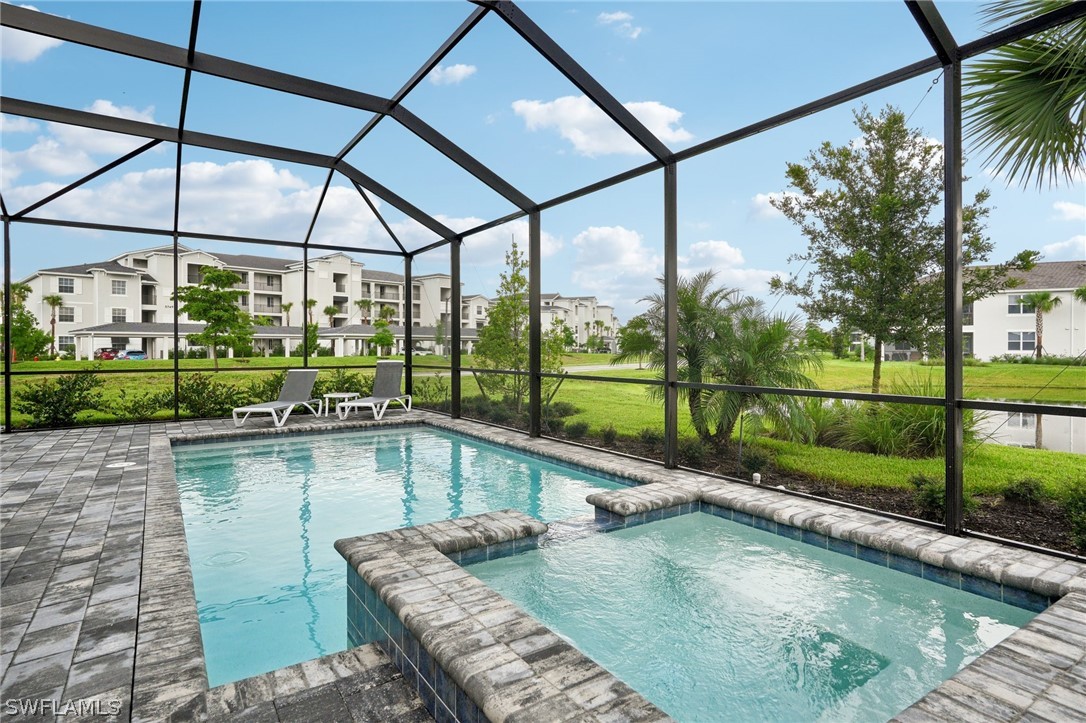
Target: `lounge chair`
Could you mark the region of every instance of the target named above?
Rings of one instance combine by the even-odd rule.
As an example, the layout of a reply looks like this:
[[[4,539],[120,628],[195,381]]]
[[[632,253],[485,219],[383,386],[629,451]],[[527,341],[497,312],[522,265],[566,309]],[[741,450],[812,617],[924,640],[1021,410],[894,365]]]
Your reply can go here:
[[[318,373],[317,369],[292,369],[287,371],[287,375],[277,400],[235,408],[232,416],[236,427],[242,426],[251,413],[270,413],[276,427],[282,427],[296,406],[301,405],[305,407],[316,416],[320,417],[321,407],[321,400],[311,398],[314,384]],[[238,420],[239,412],[245,415]]]
[[[381,420],[390,402],[396,401],[408,412],[411,408],[411,395],[400,394],[403,366],[403,361],[378,361],[372,396],[342,402],[337,405],[336,410],[337,416],[342,420],[346,419],[350,411],[368,408],[372,410],[375,420]]]

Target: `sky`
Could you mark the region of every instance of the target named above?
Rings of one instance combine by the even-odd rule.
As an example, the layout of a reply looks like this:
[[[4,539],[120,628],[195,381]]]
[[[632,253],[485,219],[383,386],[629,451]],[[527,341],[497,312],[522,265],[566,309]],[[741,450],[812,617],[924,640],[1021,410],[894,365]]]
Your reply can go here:
[[[520,7],[672,150],[682,149],[932,55],[932,51],[902,1],[855,2],[523,2]],[[531,198],[541,202],[649,161],[648,155],[492,12],[403,102],[406,107]],[[742,289],[784,312],[795,310],[795,299],[770,297],[768,279],[800,270],[788,256],[805,250],[804,237],[769,202],[787,189],[785,169],[825,141],[844,145],[857,137],[852,114],[864,102],[875,112],[892,103],[928,138],[941,139],[942,88],[938,71],[685,162],[678,167],[680,274],[714,269],[720,285]],[[386,97],[395,93],[475,7],[467,2],[210,2],[203,4],[196,50]],[[656,291],[663,268],[663,177],[658,171],[542,213],[543,291],[594,296],[615,306],[623,323],[647,306],[637,300]],[[178,125],[183,71],[5,29],[0,38],[0,86],[5,96],[173,126]],[[305,238],[327,171],[188,147],[182,157],[180,226],[183,230],[295,241]],[[368,113],[194,73],[186,125],[193,130],[335,155],[370,118]],[[507,214],[515,207],[393,121],[385,118],[346,160],[458,232]],[[992,192],[988,232],[999,262],[1026,248],[1041,251],[1045,260],[1086,259],[1086,183],[1024,190],[993,174],[979,152],[967,157],[966,199],[985,186]],[[3,115],[0,190],[10,211],[21,209],[143,144],[145,140]],[[162,144],[34,212],[32,216],[171,229],[176,147]],[[163,243],[165,238],[18,224],[12,227],[12,274],[17,280],[40,268],[96,261]],[[179,46],[188,42],[192,3],[149,2],[34,2],[34,9]],[[336,176],[312,234],[315,242],[388,250],[396,248],[347,179]],[[494,294],[511,239],[527,247],[527,222],[516,221],[466,240],[463,249],[464,292]],[[939,2],[938,6],[959,44],[982,36],[977,2]],[[408,248],[419,248],[438,237],[377,198],[378,210]],[[187,240],[186,245],[215,251],[300,257],[299,250]],[[418,257],[414,273],[448,272],[447,248]],[[402,272],[402,259],[368,254],[357,256],[367,267]]]

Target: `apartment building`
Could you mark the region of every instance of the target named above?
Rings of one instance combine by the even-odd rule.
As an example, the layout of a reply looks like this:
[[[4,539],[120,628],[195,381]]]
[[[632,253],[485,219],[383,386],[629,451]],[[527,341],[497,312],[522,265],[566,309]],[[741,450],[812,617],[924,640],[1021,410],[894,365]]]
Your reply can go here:
[[[451,311],[451,277],[446,273],[413,277],[410,300],[405,293],[405,278],[400,274],[370,269],[343,252],[310,258],[304,274],[302,260],[211,252],[180,246],[177,261],[179,286],[200,284],[204,267],[226,268],[241,277],[235,288],[248,292],[238,304],[263,324],[255,327],[254,349],[267,352],[281,345],[289,351],[301,343],[303,322],[318,324],[320,338],[340,356],[368,351],[367,339],[375,333],[374,321],[387,319],[396,338],[395,352],[402,353],[409,302],[414,346],[446,354],[450,327],[456,315]],[[106,261],[39,270],[22,281],[31,287],[26,304],[47,332],[52,311],[44,299],[55,294],[64,300],[57,310],[57,348],[89,359],[99,347],[142,349],[152,358],[166,358],[173,347],[173,245],[127,252]],[[596,309],[603,323],[590,328],[608,329],[612,339],[618,324],[610,307],[598,305],[593,297],[562,297],[548,294],[543,304],[571,320],[589,319],[587,309]],[[459,315],[463,351],[471,352],[479,328],[485,325],[492,302],[484,295],[464,295]],[[182,313],[180,334],[191,333],[199,329]],[[188,347],[184,339],[180,340],[182,351]]]

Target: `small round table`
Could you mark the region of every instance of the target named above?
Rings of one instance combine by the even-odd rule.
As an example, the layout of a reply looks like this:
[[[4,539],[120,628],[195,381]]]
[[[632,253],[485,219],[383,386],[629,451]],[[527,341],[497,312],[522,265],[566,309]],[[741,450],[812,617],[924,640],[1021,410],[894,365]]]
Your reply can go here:
[[[324,408],[323,412],[325,417],[329,416],[329,411],[333,400],[337,400],[346,401],[360,398],[360,393],[344,392],[340,392],[338,393],[327,393],[323,395],[324,401]]]

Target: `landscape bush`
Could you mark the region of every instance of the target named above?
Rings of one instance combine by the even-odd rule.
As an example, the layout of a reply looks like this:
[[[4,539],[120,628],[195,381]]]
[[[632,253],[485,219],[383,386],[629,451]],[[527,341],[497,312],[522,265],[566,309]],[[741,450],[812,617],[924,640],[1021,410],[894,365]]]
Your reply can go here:
[[[1032,355],[1005,354],[991,358],[992,362],[1028,365],[1076,366],[1086,366],[1086,355],[1070,356],[1048,355],[1038,358]]]
[[[28,415],[32,418],[32,425],[38,427],[56,427],[73,425],[79,413],[97,409],[100,402],[103,383],[98,374],[84,372],[43,379],[35,383],[31,383],[13,392],[13,409]],[[95,370],[101,368],[96,364]]]
[[[587,434],[589,427],[588,422],[582,421],[577,421],[566,423],[565,428],[566,436],[571,439],[581,439]]]
[[[1086,551],[1086,478],[1080,480],[1070,488],[1063,502],[1064,509],[1069,518],[1072,541],[1081,551]]]
[[[617,436],[617,431],[613,424],[609,423],[609,424],[600,429],[600,437],[604,444],[610,446],[615,443]]]
[[[1016,503],[1027,505],[1031,507],[1042,499],[1043,495],[1043,485],[1040,479],[1030,477],[1026,477],[1011,481],[1003,491],[1003,496],[1006,501]]]
[[[916,474],[909,479],[914,488],[914,502],[921,511],[930,517],[939,520],[944,519],[946,508],[946,486],[944,480],[923,474]],[[974,498],[967,493],[963,493],[962,505],[964,514],[968,515],[976,510],[977,504]]]
[[[699,467],[704,463],[708,456],[709,450],[708,446],[701,440],[695,437],[681,437],[678,442],[678,455],[680,464],[690,467]]]
[[[657,429],[649,427],[641,429],[638,435],[642,442],[648,445],[660,445],[663,441],[663,432]]]
[[[159,410],[173,407],[173,391],[134,393],[129,394],[127,389],[121,389],[117,397],[103,402],[98,409],[114,416],[118,422],[127,423],[151,419]]]
[[[179,385],[179,405],[195,417],[200,418],[222,417],[230,415],[234,408],[244,406],[250,402],[249,389],[218,381],[208,374],[196,373],[182,376]],[[260,401],[270,401],[278,396],[278,388],[274,396]]]

